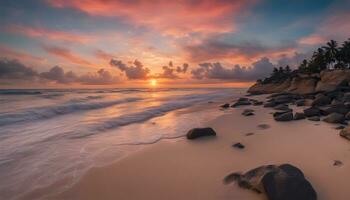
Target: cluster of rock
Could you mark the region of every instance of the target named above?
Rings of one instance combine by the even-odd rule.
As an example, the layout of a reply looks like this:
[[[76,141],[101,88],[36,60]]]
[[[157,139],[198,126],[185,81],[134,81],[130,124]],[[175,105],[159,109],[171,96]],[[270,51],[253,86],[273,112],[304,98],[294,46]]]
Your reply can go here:
[[[346,69],[344,70],[325,70],[319,73],[313,74],[297,74],[286,79],[275,82],[265,84],[261,82],[258,82],[248,89],[248,93],[253,94],[267,94],[274,93],[287,92],[297,94],[305,94],[317,92],[326,92],[333,91],[340,88],[348,87],[350,80],[350,70]]]
[[[233,108],[240,106],[254,105],[255,106],[262,105],[263,103],[264,102],[253,99],[244,97],[240,97],[242,98],[239,98],[236,102],[231,105],[228,103],[226,103],[220,106],[223,108],[228,108],[232,107]]]

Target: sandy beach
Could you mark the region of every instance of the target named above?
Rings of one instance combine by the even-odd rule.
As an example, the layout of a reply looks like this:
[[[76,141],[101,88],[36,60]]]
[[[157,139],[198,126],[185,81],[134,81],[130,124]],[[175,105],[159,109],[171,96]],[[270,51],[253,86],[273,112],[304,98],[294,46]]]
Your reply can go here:
[[[246,171],[261,165],[289,163],[294,165],[302,170],[317,192],[319,200],[329,199],[346,200],[350,193],[347,182],[350,177],[349,173],[350,149],[348,141],[338,136],[339,130],[333,129],[337,125],[306,120],[287,122],[275,122],[270,114],[274,109],[254,106],[249,106],[231,109],[218,118],[209,122],[207,126],[212,127],[217,133],[217,137],[209,137],[191,141],[182,138],[174,140],[164,140],[153,145],[147,146],[141,150],[109,166],[91,169],[76,185],[67,191],[57,196],[49,197],[51,199],[126,199],[130,200],[153,199],[237,199],[245,200],[266,199],[263,194],[259,194],[240,188],[236,185],[223,185],[223,179],[227,174],[237,171]],[[254,108],[256,115],[245,117],[240,114],[246,108]],[[53,186],[32,194],[31,198],[39,196],[50,190]],[[240,142],[245,145],[245,149],[238,149],[231,147],[235,142]],[[340,166],[333,166],[334,160],[339,160],[344,163]],[[259,128],[258,124],[267,124],[271,127],[265,129]],[[293,107],[294,110],[302,109]]]

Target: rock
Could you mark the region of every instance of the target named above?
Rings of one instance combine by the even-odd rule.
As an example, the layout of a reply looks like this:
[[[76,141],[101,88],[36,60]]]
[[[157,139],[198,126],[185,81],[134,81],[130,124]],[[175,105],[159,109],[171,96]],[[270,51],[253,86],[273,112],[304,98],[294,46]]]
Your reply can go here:
[[[333,166],[340,166],[344,164],[339,160],[334,160]]]
[[[349,93],[345,93],[343,97],[343,101],[345,102],[349,102],[350,100],[350,93],[348,92]]]
[[[282,113],[274,115],[274,119],[277,121],[292,121],[293,119],[293,113],[291,112],[284,112],[286,113]]]
[[[268,102],[264,104],[264,107],[273,107],[277,105],[274,101],[270,101],[272,102]]]
[[[270,125],[266,124],[260,124],[256,126],[261,129],[266,129],[270,128]]]
[[[341,130],[339,134],[340,134],[340,136],[345,138],[349,140],[350,140],[350,127],[349,126]]]
[[[255,106],[263,105],[264,102],[262,101],[254,101],[253,104]]]
[[[246,133],[245,136],[250,136],[255,134],[251,132],[250,133]]]
[[[305,99],[298,99],[300,100],[296,100],[295,103],[297,106],[305,106]]]
[[[273,101],[277,104],[281,104],[290,103],[294,100],[294,96],[291,94],[287,94],[285,95],[281,95],[273,98]]]
[[[232,145],[233,147],[241,149],[244,149],[246,147],[242,144],[240,143],[236,143]]]
[[[316,192],[310,183],[305,177],[302,171],[296,167],[292,165],[288,164],[284,164],[279,166],[271,165],[261,166],[251,170],[243,174],[235,172],[236,173],[232,173],[225,177],[224,183],[228,184],[232,182],[237,182],[239,187],[252,190],[258,193],[264,192],[269,200],[317,200],[317,194]]]
[[[186,134],[187,139],[195,139],[200,137],[209,136],[216,136],[216,132],[211,128],[207,127],[208,128],[197,128],[191,129],[189,132],[188,130],[187,136]]]
[[[337,113],[345,115],[350,111],[349,107],[342,103],[338,104],[331,105],[329,108],[324,109],[325,113],[325,114],[336,113]]]
[[[312,106],[324,106],[330,104],[332,100],[330,100],[332,99],[322,94],[319,95],[318,94],[312,103]]]
[[[229,108],[230,106],[231,105],[227,103],[220,106],[222,108]]]
[[[313,117],[309,117],[308,120],[313,121],[320,121],[320,117],[318,116],[311,116]]]
[[[350,112],[348,112],[345,116],[345,118],[346,120],[350,120]]]
[[[263,84],[264,83],[257,83],[250,87],[247,92],[251,94],[268,94],[282,92],[289,88],[291,83],[291,79],[287,79],[280,82]]]
[[[245,109],[242,113],[242,115],[246,116],[250,116],[254,115],[254,110],[250,109]]]
[[[296,77],[292,79],[290,86],[286,91],[291,93],[298,94],[306,94],[315,92],[315,88],[318,80],[316,79],[318,78],[308,77]]]
[[[337,113],[332,113],[328,115],[327,114],[326,118],[325,118],[322,120],[328,123],[340,123],[344,121],[345,119],[344,115]]]
[[[320,80],[317,85],[316,87],[316,91],[332,91],[336,89],[336,88],[340,86],[345,82],[349,82],[350,80],[350,70],[335,70],[329,71],[325,70],[320,73]]]
[[[274,109],[279,110],[283,110],[286,111],[291,109],[287,106],[289,105],[283,104],[281,104],[276,106],[275,105]]]
[[[243,100],[245,101],[238,101],[231,106],[232,107],[236,107],[240,106],[251,105],[251,102],[247,100]]]
[[[305,116],[307,117],[320,116],[321,112],[320,114],[320,109],[316,107],[311,107],[304,110],[304,112]]]
[[[345,128],[345,126],[341,126],[343,125],[335,127],[336,130],[340,130]]]
[[[306,118],[304,113],[298,112],[297,111],[294,115],[294,120],[301,120]]]

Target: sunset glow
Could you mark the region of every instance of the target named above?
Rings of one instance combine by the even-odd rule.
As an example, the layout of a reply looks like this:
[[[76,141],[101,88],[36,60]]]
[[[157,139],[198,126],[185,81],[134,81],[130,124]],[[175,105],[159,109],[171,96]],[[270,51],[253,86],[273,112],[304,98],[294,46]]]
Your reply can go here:
[[[157,80],[155,79],[151,79],[149,83],[150,83],[150,85],[154,87],[157,86]]]
[[[246,87],[257,79],[268,76],[274,67],[289,66],[296,68],[302,60],[311,56],[314,48],[331,39],[343,41],[350,35],[348,3],[340,0],[334,1],[323,0],[315,4],[309,1],[293,2],[282,4],[273,1],[251,0],[203,0],[195,1],[179,0],[175,1],[153,0],[124,1],[118,0],[29,0],[25,2],[14,0],[1,2],[0,8],[3,16],[0,20],[0,70],[5,74],[0,74],[0,88],[21,88],[112,87],[147,87],[156,84],[150,83],[151,79],[162,80],[162,87],[205,87],[209,84],[219,87],[238,83]],[[7,71],[8,66],[15,71]]]

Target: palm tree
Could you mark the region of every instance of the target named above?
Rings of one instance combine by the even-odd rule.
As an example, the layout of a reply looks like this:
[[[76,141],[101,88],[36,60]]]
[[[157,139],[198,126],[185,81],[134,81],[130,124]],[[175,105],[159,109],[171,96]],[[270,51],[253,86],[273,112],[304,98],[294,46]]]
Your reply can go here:
[[[341,62],[344,67],[349,68],[350,68],[350,38],[346,41],[344,41],[344,42],[340,48],[339,53],[339,57],[338,55],[339,62]]]
[[[334,64],[337,60],[338,55],[337,42],[333,40],[329,40],[331,41],[327,42],[327,45],[322,47],[325,51],[325,59],[328,65],[332,68],[334,68]]]

